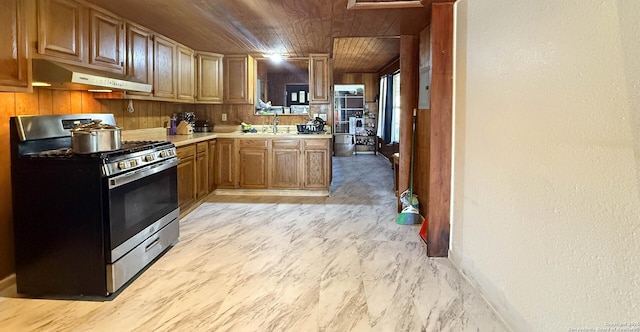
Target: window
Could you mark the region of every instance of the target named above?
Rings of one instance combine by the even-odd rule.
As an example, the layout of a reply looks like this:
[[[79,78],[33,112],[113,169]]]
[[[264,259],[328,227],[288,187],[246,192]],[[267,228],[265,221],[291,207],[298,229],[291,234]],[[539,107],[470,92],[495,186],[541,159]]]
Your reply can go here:
[[[378,136],[384,139],[386,143],[399,142],[400,114],[400,74],[398,72],[392,75],[386,75],[380,78],[380,84],[379,115],[378,122]]]

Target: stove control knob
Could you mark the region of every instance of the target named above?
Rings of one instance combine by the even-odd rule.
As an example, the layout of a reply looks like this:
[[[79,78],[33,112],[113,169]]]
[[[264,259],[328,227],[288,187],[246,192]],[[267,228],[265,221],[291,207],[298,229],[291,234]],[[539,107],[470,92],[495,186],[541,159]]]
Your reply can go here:
[[[129,168],[128,162],[126,161],[120,161],[118,165],[119,169],[123,169],[122,170]]]
[[[163,158],[167,157],[168,155],[167,151],[165,150],[164,150],[160,152],[160,157]]]
[[[144,158],[145,161],[149,162],[154,160],[154,155],[150,154],[148,156],[147,154]]]
[[[130,160],[129,163],[131,167],[136,167],[138,164],[137,160],[133,159],[134,160]]]

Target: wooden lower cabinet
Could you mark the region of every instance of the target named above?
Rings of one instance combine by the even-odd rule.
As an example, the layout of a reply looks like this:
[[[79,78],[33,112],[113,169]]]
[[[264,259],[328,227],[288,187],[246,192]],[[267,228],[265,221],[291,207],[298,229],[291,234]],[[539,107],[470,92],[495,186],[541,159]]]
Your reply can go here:
[[[267,180],[268,170],[268,145],[269,141],[264,139],[243,139],[239,141],[239,158],[238,162],[239,170],[239,187],[245,189],[266,189],[268,186]]]
[[[215,181],[217,188],[226,189],[233,189],[237,187],[236,175],[237,173],[237,153],[235,139],[217,139],[216,150],[216,158]]]
[[[177,156],[180,160],[177,169],[178,201],[179,207],[183,210],[195,202],[196,196],[196,145],[189,145],[187,146],[177,148]]]
[[[209,192],[213,192],[216,188],[216,171],[217,167],[216,162],[217,162],[216,155],[216,139],[208,141],[209,169]]]
[[[328,190],[331,179],[331,145],[329,139],[307,139],[297,138],[293,139],[247,138],[234,139],[228,138],[218,138],[210,152],[215,151],[215,161],[210,161],[210,172],[216,175],[211,188],[222,189],[291,189]]]
[[[329,140],[305,140],[304,144],[303,163],[304,180],[303,187],[305,189],[328,189],[330,184],[331,165],[329,145]]]
[[[296,189],[300,187],[300,140],[296,139],[292,140],[272,140],[271,165],[271,180],[270,187],[286,189]]]
[[[209,192],[209,153],[208,149],[209,145],[205,140],[205,142],[196,143],[196,198],[200,198],[207,195]]]

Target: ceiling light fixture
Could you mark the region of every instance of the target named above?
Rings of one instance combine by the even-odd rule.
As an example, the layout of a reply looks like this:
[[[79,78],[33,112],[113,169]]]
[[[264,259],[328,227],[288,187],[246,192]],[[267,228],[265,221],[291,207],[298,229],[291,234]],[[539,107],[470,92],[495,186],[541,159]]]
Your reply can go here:
[[[283,61],[285,57],[284,56],[284,55],[277,53],[272,53],[268,54],[263,54],[264,57],[268,59],[272,62],[275,63],[279,63]]]

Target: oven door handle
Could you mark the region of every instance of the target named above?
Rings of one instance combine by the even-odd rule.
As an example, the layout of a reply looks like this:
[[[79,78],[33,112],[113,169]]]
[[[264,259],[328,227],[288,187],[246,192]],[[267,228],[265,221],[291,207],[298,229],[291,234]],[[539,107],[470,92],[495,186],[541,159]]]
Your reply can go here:
[[[176,158],[171,160],[147,166],[137,170],[112,178],[108,180],[108,188],[113,189],[118,187],[140,179],[163,171],[178,165],[179,159]]]

